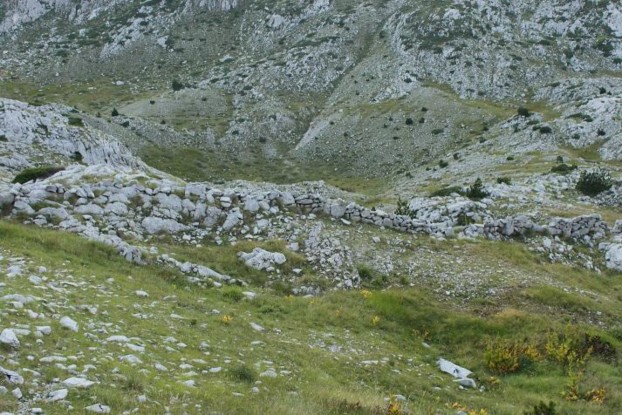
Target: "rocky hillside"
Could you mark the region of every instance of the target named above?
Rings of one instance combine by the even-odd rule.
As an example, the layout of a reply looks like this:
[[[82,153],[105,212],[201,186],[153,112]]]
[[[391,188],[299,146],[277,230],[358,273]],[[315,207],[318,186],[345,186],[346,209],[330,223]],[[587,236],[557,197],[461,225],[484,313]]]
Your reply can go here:
[[[142,1],[12,0],[0,3],[0,372],[0,413],[133,413],[476,414],[557,413],[612,414],[622,409],[620,387],[622,231],[622,7],[619,2],[536,0],[372,1],[154,0]]]
[[[228,161],[258,162],[281,159],[319,165],[340,175],[393,176],[413,163],[435,163],[438,158],[484,139],[501,138],[519,142],[525,138],[525,127],[502,128],[521,105],[542,116],[552,133],[527,137],[550,147],[569,146],[580,148],[597,144],[606,159],[620,159],[620,72],[622,68],[622,11],[616,2],[531,0],[510,3],[498,0],[430,2],[321,0],[311,2],[213,1],[133,1],[95,2],[33,0],[26,2],[5,2],[2,7],[0,77],[8,95],[46,102],[63,101],[91,113],[109,114],[115,105],[127,116],[157,124],[166,123],[182,134],[174,138],[178,146],[199,148],[206,153],[217,151]],[[155,147],[144,139],[141,148]]]

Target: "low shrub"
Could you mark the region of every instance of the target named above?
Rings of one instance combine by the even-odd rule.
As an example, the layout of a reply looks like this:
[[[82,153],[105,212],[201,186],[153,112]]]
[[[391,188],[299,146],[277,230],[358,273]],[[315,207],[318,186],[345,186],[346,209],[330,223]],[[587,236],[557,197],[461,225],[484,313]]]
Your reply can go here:
[[[468,189],[465,194],[469,199],[474,200],[479,200],[485,198],[489,196],[488,192],[484,190],[483,184],[480,178],[477,178],[475,182]]]
[[[70,126],[83,127],[84,127],[84,125],[83,120],[79,117],[74,116],[70,116],[69,118],[68,116],[68,123]]]
[[[52,166],[42,166],[44,167],[29,168],[24,170],[15,176],[12,183],[18,183],[23,184],[30,181],[35,181],[39,179],[44,179],[49,177],[60,171],[64,170],[64,167]]]
[[[510,185],[511,183],[511,178],[507,177],[498,177],[497,179],[497,183],[500,184],[505,184]]]
[[[459,194],[464,194],[464,193],[461,187],[457,186],[451,186],[449,187],[445,187],[430,193],[430,197],[446,197],[456,193]]]
[[[229,372],[230,375],[234,380],[247,383],[253,383],[257,380],[257,375],[255,371],[251,368],[245,365],[238,365],[238,366],[231,368]]]
[[[557,413],[555,408],[555,404],[552,400],[547,404],[540,400],[539,404],[535,405],[530,411],[525,411],[523,415],[556,415]]]
[[[550,172],[565,175],[577,169],[577,165],[568,165],[564,163],[561,163],[551,168]]]
[[[180,81],[175,79],[175,80],[172,81],[171,86],[173,90],[174,91],[178,91],[184,88],[184,86]]]
[[[414,216],[414,213],[410,208],[407,201],[400,198],[398,198],[397,205],[395,212],[396,215],[400,215],[412,217]]]
[[[613,184],[610,174],[607,170],[597,169],[598,170],[582,171],[576,186],[576,189],[585,195],[590,196],[595,196],[611,188]]]
[[[364,264],[358,264],[357,267],[357,272],[359,276],[362,281],[370,281],[372,280],[374,276],[374,272],[372,268]]]
[[[522,106],[517,109],[517,114],[522,117],[530,117],[531,115],[530,111],[525,107],[522,107]]]

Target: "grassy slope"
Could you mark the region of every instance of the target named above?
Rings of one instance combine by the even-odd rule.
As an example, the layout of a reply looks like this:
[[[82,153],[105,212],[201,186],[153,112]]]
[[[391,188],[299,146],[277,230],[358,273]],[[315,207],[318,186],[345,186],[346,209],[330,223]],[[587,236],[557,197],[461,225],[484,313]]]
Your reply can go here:
[[[254,301],[240,300],[240,290],[231,286],[220,290],[189,288],[178,274],[160,267],[131,265],[118,258],[110,248],[84,241],[78,237],[2,222],[0,226],[3,270],[9,257],[22,256],[27,262],[25,275],[36,274],[39,265],[47,266],[47,283],[57,282],[63,293],[35,287],[24,276],[10,279],[0,273],[4,293],[33,294],[47,300],[26,306],[52,320],[53,333],[37,344],[33,335],[22,337],[22,348],[16,354],[3,349],[2,354],[19,362],[18,367],[35,367],[41,372],[40,385],[64,379],[70,374],[52,364],[36,363],[41,357],[54,354],[75,357],[78,372],[88,363],[96,366],[87,376],[101,383],[87,391],[70,391],[69,399],[78,411],[64,409],[63,404],[38,403],[47,414],[80,413],[80,409],[97,401],[111,406],[116,414],[139,407],[138,413],[163,412],[166,406],[173,413],[182,413],[365,414],[386,414],[385,397],[397,392],[409,398],[407,409],[412,413],[455,413],[454,403],[493,414],[517,414],[540,401],[556,401],[562,413],[600,414],[615,413],[622,409],[620,365],[594,357],[589,360],[579,389],[606,388],[606,403],[567,402],[560,398],[569,380],[562,365],[542,357],[515,374],[500,377],[498,386],[487,368],[483,353],[487,339],[531,340],[542,349],[548,332],[564,333],[569,329],[599,334],[619,347],[622,331],[580,326],[572,314],[594,306],[576,293],[563,293],[563,302],[550,302],[561,295],[549,287],[532,287],[521,296],[509,296],[506,304],[495,304],[493,314],[437,301],[424,287],[367,292],[358,291],[334,292],[315,299],[284,297],[258,287],[251,288],[259,294]],[[558,265],[543,264],[525,250],[513,255],[513,247],[498,243],[513,268],[528,273],[538,271],[598,293],[599,310],[615,319],[619,314],[620,276],[597,276]],[[448,375],[438,372],[433,363],[440,355],[472,369],[485,390],[460,390]],[[117,359],[132,352],[122,346],[102,341],[112,334],[123,334],[146,346],[146,353],[136,353],[144,364],[134,367]],[[13,324],[42,325],[49,320],[30,321],[23,310],[14,310],[5,302],[0,322],[3,328]],[[70,315],[82,325],[79,333],[68,335],[56,323],[61,315]],[[467,246],[474,258],[485,259],[494,245]],[[281,374],[276,379],[256,376],[271,365]],[[197,249],[177,247],[179,258],[196,256]],[[16,410],[12,399],[1,398],[0,410]],[[180,363],[191,363],[198,374],[189,378]],[[184,350],[164,340],[170,336],[187,345]],[[267,329],[262,333],[253,331],[248,324],[256,321]],[[82,308],[83,304],[99,305],[95,316]],[[141,288],[149,292],[150,298],[139,298],[133,293]],[[198,385],[194,389],[179,383],[192,377]],[[156,361],[166,366],[170,372],[157,372],[153,366]],[[212,367],[223,367],[221,373],[202,373]],[[149,402],[140,405],[136,398],[145,393]],[[147,314],[146,320],[133,317],[135,313]],[[23,372],[28,382],[35,378],[31,373]],[[224,259],[221,266],[238,267]],[[224,314],[233,318],[229,323],[222,322]],[[199,349],[200,342],[210,343],[207,349]],[[60,285],[59,281],[72,282],[78,286]],[[223,257],[234,248],[223,247]],[[251,393],[252,386],[259,387],[260,393]],[[427,348],[421,344],[425,340],[433,347]],[[172,319],[172,312],[184,318]],[[34,355],[35,364],[26,358]],[[167,345],[179,351],[166,350]],[[367,365],[363,361],[379,361]]]

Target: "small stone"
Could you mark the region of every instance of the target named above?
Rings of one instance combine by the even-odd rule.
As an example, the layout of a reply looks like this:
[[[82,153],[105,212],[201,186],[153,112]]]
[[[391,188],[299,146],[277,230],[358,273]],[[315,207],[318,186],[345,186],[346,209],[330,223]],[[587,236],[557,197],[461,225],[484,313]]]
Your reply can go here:
[[[89,381],[88,379],[73,377],[72,377],[63,381],[62,383],[66,386],[70,388],[87,388],[93,385],[94,383],[93,381]]]
[[[62,327],[72,331],[77,332],[79,327],[77,322],[67,316],[65,316],[60,319],[60,324]]]
[[[127,343],[131,340],[128,337],[120,335],[115,335],[107,338],[106,341],[110,342]]]
[[[50,335],[52,331],[50,326],[37,326],[36,329],[37,332],[39,332],[44,335]]]
[[[68,389],[61,389],[59,390],[53,391],[48,394],[48,398],[46,399],[50,402],[53,402],[65,399],[67,397],[68,393]]]
[[[149,294],[146,292],[141,290],[137,290],[135,293],[136,296],[143,298],[149,297]]]
[[[96,413],[110,413],[112,409],[108,406],[99,403],[86,407],[85,409],[86,411]]]
[[[259,374],[261,375],[258,376],[263,377],[276,378],[277,376],[275,369],[271,368],[270,368],[265,371]]]
[[[19,373],[4,368],[0,366],[0,374],[4,375],[4,376],[9,383],[16,384],[20,385],[24,383],[24,381],[23,377],[18,374]]]
[[[256,323],[252,322],[250,324],[252,329],[259,332],[263,332],[265,329],[260,325]]]
[[[4,329],[0,334],[0,343],[7,345],[15,349],[19,348],[20,344],[20,343],[15,333],[12,329]]]
[[[21,399],[23,396],[23,395],[20,388],[19,387],[14,389],[11,392],[13,396],[17,399]]]

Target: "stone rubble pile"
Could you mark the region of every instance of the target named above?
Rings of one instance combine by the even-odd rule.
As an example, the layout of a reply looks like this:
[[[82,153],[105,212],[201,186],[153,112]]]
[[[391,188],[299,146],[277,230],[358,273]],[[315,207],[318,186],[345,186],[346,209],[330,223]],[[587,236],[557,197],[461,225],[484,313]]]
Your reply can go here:
[[[74,165],[48,179],[0,189],[0,209],[11,216],[42,226],[64,229],[113,246],[129,261],[140,263],[147,253],[145,249],[128,243],[129,238],[141,243],[162,235],[169,235],[181,242],[197,244],[209,237],[222,244],[225,238],[233,243],[237,238],[253,239],[265,236],[292,240],[300,235],[291,219],[293,214],[302,217],[324,214],[347,225],[358,222],[416,234],[426,234],[441,238],[457,235],[458,237],[500,239],[531,233],[569,238],[591,246],[610,232],[608,225],[597,215],[580,216],[572,219],[554,218],[545,223],[537,223],[534,218],[524,215],[496,219],[489,209],[494,202],[489,199],[474,201],[459,196],[446,198],[416,198],[409,203],[410,215],[399,215],[347,202],[301,188],[297,191],[243,187],[219,189],[206,183],[184,183],[168,178],[155,178],[144,173],[108,166],[87,166]],[[193,276],[195,282],[207,279],[221,283],[231,279],[208,268],[179,263],[170,257],[160,256],[160,261]],[[338,274],[344,265],[344,257],[333,258],[339,247],[331,246],[331,252],[319,259]],[[314,253],[308,251],[306,256],[316,260]],[[291,248],[297,250],[297,243],[292,241]]]

